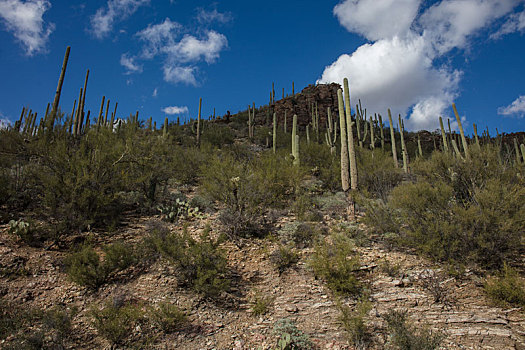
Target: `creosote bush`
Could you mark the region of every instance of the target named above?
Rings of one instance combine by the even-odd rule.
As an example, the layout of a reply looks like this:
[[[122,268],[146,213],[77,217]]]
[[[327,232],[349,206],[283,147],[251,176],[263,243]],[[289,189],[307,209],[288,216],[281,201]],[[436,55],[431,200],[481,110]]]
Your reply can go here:
[[[371,334],[366,324],[365,318],[372,307],[372,303],[368,300],[368,296],[364,293],[359,299],[356,305],[352,308],[344,304],[340,301],[338,301],[337,306],[341,314],[339,320],[344,330],[347,332],[350,343],[354,345],[358,349],[366,349],[371,339]]]
[[[205,229],[201,235],[199,240],[192,238],[185,227],[182,233],[159,231],[153,232],[149,241],[162,256],[177,267],[182,284],[189,286],[196,292],[202,294],[207,297],[217,297],[224,291],[229,290],[229,285],[227,261],[222,250],[219,246],[222,240],[210,238],[209,227]]]
[[[515,305],[519,307],[525,307],[525,281],[521,278],[516,270],[504,263],[503,269],[499,275],[499,276],[490,277],[485,282],[484,288],[489,297],[497,304],[502,306]]]
[[[251,300],[250,303],[251,310],[253,315],[258,316],[268,313],[273,304],[275,297],[271,296],[265,296],[261,291],[256,291]]]
[[[296,264],[299,260],[299,255],[290,247],[286,245],[279,245],[277,249],[272,252],[269,257],[271,262],[275,265],[280,275],[287,269],[291,267]]]
[[[91,315],[93,320],[93,324],[97,330],[98,334],[108,340],[114,345],[123,345],[131,334],[136,325],[144,319],[144,312],[141,306],[129,303],[124,305],[119,305],[107,304],[101,308],[94,307],[91,311]]]
[[[181,329],[188,324],[188,320],[186,314],[177,306],[167,302],[163,302],[158,304],[158,306],[150,309],[149,316],[155,324],[159,326],[164,332],[170,333]]]
[[[336,233],[329,236],[325,239],[320,240],[316,245],[314,253],[311,259],[310,264],[316,276],[323,279],[334,293],[338,294],[354,296],[359,296],[363,289],[362,285],[357,278],[357,273],[360,266],[359,258],[354,249],[354,245],[351,239],[343,233]]]
[[[388,349],[405,350],[431,350],[438,349],[444,337],[442,334],[434,332],[425,327],[418,329],[409,322],[407,314],[407,311],[390,310],[387,314],[383,316],[387,324],[388,339],[386,344]]]

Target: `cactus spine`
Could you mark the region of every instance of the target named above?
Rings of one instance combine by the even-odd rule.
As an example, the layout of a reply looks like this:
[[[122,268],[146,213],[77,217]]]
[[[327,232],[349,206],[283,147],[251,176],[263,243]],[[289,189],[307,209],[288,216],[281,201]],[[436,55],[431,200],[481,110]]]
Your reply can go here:
[[[402,149],[403,163],[403,169],[405,173],[408,173],[408,155],[406,147],[404,140],[404,128],[403,123],[401,119],[401,115],[399,115],[398,118],[399,122],[399,126],[401,142]]]
[[[392,154],[395,168],[397,168],[399,167],[398,163],[397,154],[396,144],[394,126],[393,128],[393,123],[390,109],[388,109],[388,114],[390,127],[391,141]]]
[[[70,50],[70,46],[67,46],[61,70],[61,72],[58,83],[57,88],[54,99],[48,126],[48,128],[52,129],[54,124],[55,117],[57,112],[63,83],[67,66]]]
[[[469,153],[467,141],[465,136],[461,121],[457,111],[455,103],[452,104],[453,109],[458,125],[461,137],[463,147],[465,155],[466,160],[470,159],[470,155]]]

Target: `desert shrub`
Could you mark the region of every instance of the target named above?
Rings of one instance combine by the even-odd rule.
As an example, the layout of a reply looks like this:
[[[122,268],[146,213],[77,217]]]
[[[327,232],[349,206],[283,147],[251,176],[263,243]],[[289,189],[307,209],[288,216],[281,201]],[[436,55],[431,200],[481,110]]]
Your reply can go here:
[[[263,294],[259,291],[257,291],[253,296],[250,302],[250,307],[253,315],[258,316],[265,314],[269,311],[275,299],[275,297],[271,296],[267,296]]]
[[[150,316],[153,322],[165,332],[170,333],[178,330],[185,326],[188,322],[186,314],[177,306],[167,302],[159,303],[157,308],[152,308],[150,311]]]
[[[298,262],[299,258],[298,254],[294,250],[288,246],[284,245],[279,245],[277,249],[272,252],[269,257],[271,262],[275,265],[279,272],[279,275],[283,273],[284,271]]]
[[[348,333],[349,342],[354,345],[358,349],[366,349],[370,341],[371,335],[366,323],[365,318],[372,307],[371,303],[366,295],[362,295],[353,309],[349,306],[342,304],[339,300],[337,306],[341,314],[339,320],[343,328]]]
[[[303,193],[296,198],[292,205],[292,209],[296,215],[296,219],[303,221],[322,221],[323,217],[319,209],[319,205],[316,200],[316,198],[306,193]]]
[[[126,305],[118,305],[108,304],[101,308],[94,307],[91,311],[91,315],[93,319],[93,324],[99,335],[110,341],[113,344],[124,344],[126,340],[131,334],[136,325],[137,325],[145,315],[139,306],[127,303]]]
[[[525,306],[525,282],[520,277],[516,270],[504,263],[503,269],[499,275],[494,277],[489,278],[485,281],[484,288],[489,297],[497,304],[505,306],[510,305],[515,305],[519,307]]]
[[[208,123],[202,132],[201,138],[202,142],[205,142],[210,144],[214,147],[220,148],[225,145],[233,144],[235,136],[232,130],[228,127],[224,125],[212,123]]]
[[[200,169],[203,164],[207,163],[206,158],[206,154],[200,151],[196,148],[187,148],[177,147],[171,150],[174,154],[172,168],[173,170],[172,177],[182,184],[188,184],[193,185],[199,182]]]
[[[314,343],[312,342],[307,334],[297,328],[297,327],[293,322],[288,319],[280,319],[274,324],[273,333],[277,338],[277,343],[278,349],[283,350],[310,350],[315,348]]]
[[[390,349],[409,350],[429,350],[438,349],[444,337],[442,334],[433,332],[427,328],[422,328],[418,329],[409,322],[407,315],[407,311],[402,311],[392,310],[383,316],[387,324],[388,337],[386,346]]]
[[[393,263],[389,260],[385,258],[379,263],[379,267],[380,271],[386,274],[391,277],[396,278],[400,276],[401,274],[401,270],[402,268],[400,263],[399,262],[395,263]]]
[[[474,188],[471,202],[458,202],[454,196],[454,189],[446,183],[438,183],[434,185],[424,182],[399,186],[392,192],[391,206],[398,211],[403,224],[401,228],[405,241],[439,260],[462,260],[468,258],[490,268],[498,267],[509,257],[516,254],[522,246],[521,238],[524,233],[525,189],[519,184],[507,184],[498,179],[489,179],[482,188]]]
[[[389,194],[403,179],[402,169],[395,169],[392,156],[380,149],[372,151],[360,148],[357,148],[357,158],[359,179],[359,189],[369,197],[386,200]]]
[[[176,198],[175,200],[167,204],[157,206],[163,220],[171,222],[176,222],[182,220],[197,218],[203,218],[203,215],[200,211],[198,207],[192,207],[189,201],[183,200]]]
[[[341,183],[340,157],[337,153],[331,154],[330,149],[326,144],[319,144],[315,142],[311,142],[309,145],[306,143],[300,145],[300,157],[302,166],[314,171],[316,175],[322,182],[324,188],[333,191],[340,189]]]
[[[342,233],[333,234],[322,240],[316,246],[310,264],[316,276],[322,278],[334,293],[355,296],[360,295],[362,288],[356,274],[360,266],[359,259],[354,250],[354,245],[351,239],[346,235]]]
[[[202,184],[204,193],[212,199],[218,201],[226,206],[227,211],[225,213],[223,223],[232,223],[231,227],[226,229],[233,235],[250,236],[254,233],[252,229],[263,224],[262,218],[264,213],[268,208],[277,207],[283,207],[288,199],[294,194],[302,176],[301,170],[284,160],[271,154],[266,154],[248,161],[238,160],[235,154],[228,152],[221,152],[211,159],[208,163],[203,166],[203,175]],[[248,232],[243,232],[245,227]]]
[[[131,246],[118,242],[104,247],[105,258],[102,262],[100,255],[89,245],[82,246],[78,251],[71,254],[65,259],[66,271],[70,279],[74,282],[92,289],[96,289],[108,281],[111,275],[123,270],[129,267],[137,260]]]
[[[324,233],[323,229],[317,225],[298,221],[287,223],[279,230],[278,234],[281,241],[285,243],[293,243],[296,247],[301,248],[309,247],[320,235]]]
[[[387,201],[386,203],[381,199],[369,199],[362,196],[357,196],[356,199],[357,204],[365,211],[366,215],[361,219],[363,223],[370,227],[373,227],[376,232],[380,234],[392,233],[396,233],[399,231],[400,225],[398,214]]]
[[[70,279],[74,282],[80,285],[86,286],[89,288],[96,289],[102,285],[107,280],[107,272],[102,263],[100,257],[91,246],[85,245],[78,251],[68,256],[65,261],[66,271]]]
[[[181,282],[189,286],[195,291],[209,297],[215,297],[229,288],[227,261],[222,251],[219,246],[221,240],[214,240],[209,236],[209,227],[202,233],[199,240],[192,238],[189,234],[186,227],[181,233],[158,234],[151,239],[162,256],[174,264],[178,268]]]

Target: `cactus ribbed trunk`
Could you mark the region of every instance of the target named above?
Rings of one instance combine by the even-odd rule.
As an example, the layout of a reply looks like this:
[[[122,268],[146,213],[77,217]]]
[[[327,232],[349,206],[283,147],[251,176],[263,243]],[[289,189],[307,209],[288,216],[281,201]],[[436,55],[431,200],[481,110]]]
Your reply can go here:
[[[349,158],[347,140],[346,121],[344,108],[343,95],[342,90],[338,89],[337,93],[338,99],[339,120],[340,124],[341,136],[340,138],[341,142],[341,179],[342,189],[346,194],[350,188],[349,162]]]
[[[447,153],[449,150],[447,138],[443,123],[442,117],[440,116],[439,118],[440,126],[442,137],[443,147],[443,151]]]
[[[521,159],[520,150],[518,146],[518,143],[516,138],[513,139],[516,155],[516,160],[517,164],[521,164]]]
[[[115,106],[114,111],[111,116],[110,125],[110,130],[114,131],[113,130],[113,129],[116,117],[116,113],[118,105],[118,102],[116,102]]]
[[[166,138],[168,133],[168,117],[165,117],[165,119],[163,127],[163,138]]]
[[[292,134],[292,148],[293,164],[298,166],[299,162],[299,156],[297,153],[298,148],[297,143],[298,143],[297,126],[297,115],[293,115]]]
[[[202,102],[202,98],[200,98],[199,101],[198,117],[197,124],[197,128],[196,133],[197,131],[196,140],[197,146],[200,146],[200,139],[201,121],[201,114]]]
[[[458,125],[461,137],[461,139],[465,155],[466,160],[470,159],[470,155],[469,153],[467,141],[465,136],[461,121],[457,111],[455,103],[452,104],[453,109]]]
[[[79,98],[79,102],[75,115],[74,121],[72,126],[73,130],[73,135],[77,135],[79,119],[79,115],[81,110],[81,106],[82,94],[83,90],[84,89],[80,88]]]
[[[381,143],[381,147],[384,151],[385,142],[384,141],[384,127],[382,119],[382,117],[379,113],[379,121],[380,131]]]
[[[456,155],[457,155],[458,158],[463,159],[464,159],[460,151],[457,143],[455,139],[452,139],[451,142]]]
[[[351,116],[351,109],[350,92],[348,80],[347,78],[344,78],[344,95],[346,107],[345,111],[346,113],[345,120],[346,118],[346,133],[347,138],[346,142],[348,150],[349,165],[350,183],[350,188],[355,191],[358,187],[358,176],[356,159],[354,143],[353,130],[353,124]]]
[[[97,127],[98,129],[101,125],[102,118],[104,106],[105,100],[105,96],[103,96],[100,108],[99,114],[97,120]]]
[[[404,127],[401,119],[401,115],[398,116],[400,133],[402,151],[403,163],[403,169],[405,173],[408,173],[408,155],[405,142],[404,141]]]
[[[106,103],[106,108],[104,120],[104,126],[107,127],[108,125],[108,115],[109,111],[110,99],[108,99]]]
[[[82,126],[84,118],[84,113],[85,101],[87,86],[89,74],[89,68],[86,73],[85,81],[83,91],[81,102],[79,106],[80,111],[79,118],[79,122],[77,128],[77,134],[81,134]]]
[[[59,103],[61,92],[67,66],[70,50],[70,46],[67,46],[61,70],[61,73],[59,79],[51,112],[51,115],[49,119],[48,128],[53,128],[55,117],[58,110]]]
[[[275,112],[274,111],[273,118],[273,142],[272,146],[274,155],[276,152],[277,136],[276,138],[277,130],[277,117]]]
[[[523,160],[525,163],[525,146],[524,144],[520,144],[520,148],[522,155]]]
[[[480,148],[480,144],[478,136],[477,127],[477,126],[474,122],[473,125],[474,135],[475,139],[476,145],[477,146],[479,150]]]
[[[372,116],[370,116],[369,126],[371,134],[371,149],[374,150],[375,148],[375,143],[374,126]]]
[[[420,136],[418,132],[418,140],[417,138],[418,144],[418,148],[419,156],[422,157],[423,157],[423,155],[421,143]]]
[[[395,137],[395,133],[393,123],[390,109],[388,109],[388,114],[390,127],[391,141],[392,154],[395,168],[397,168],[399,167],[398,163],[397,154],[396,144]]]

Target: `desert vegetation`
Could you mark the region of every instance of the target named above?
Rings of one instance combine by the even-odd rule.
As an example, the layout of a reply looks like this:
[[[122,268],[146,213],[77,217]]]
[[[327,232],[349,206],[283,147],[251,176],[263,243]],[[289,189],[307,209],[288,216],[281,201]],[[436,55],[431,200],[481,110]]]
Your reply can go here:
[[[259,249],[276,281],[297,270],[322,284],[338,316],[338,329],[345,332],[344,345],[359,348],[436,349],[445,344],[448,334],[411,321],[407,310],[393,310],[378,315],[372,323],[376,289],[372,282],[380,273],[400,283],[418,283],[435,302],[450,307],[452,299],[444,296],[445,277],[464,282],[469,276],[465,271],[473,271],[487,306],[521,308],[525,303],[525,285],[521,276],[525,233],[525,134],[465,135],[456,109],[459,133],[444,129],[442,117],[440,131],[405,132],[401,117],[369,115],[359,101],[351,101],[348,81],[332,95],[332,104],[324,111],[313,97],[305,108],[309,114],[295,114],[293,108],[280,115],[273,88],[269,104],[224,116],[198,117],[181,123],[165,119],[162,128],[132,112],[126,119],[117,116],[117,103],[109,116],[110,102],[103,97],[98,115],[83,110],[88,77],[71,114],[59,109],[60,93],[69,53],[67,48],[55,100],[38,123],[36,113],[25,107],[14,126],[0,131],[0,222],[3,226],[2,245],[28,251],[31,257],[52,254],[58,267],[56,273],[68,291],[82,291],[81,300],[37,303],[15,296],[15,287],[1,289],[0,336],[4,348],[96,348],[106,346],[156,348],[171,342],[196,347],[183,334],[205,334],[205,324],[197,316],[203,303],[226,314],[242,310],[253,321],[273,314],[277,295],[264,294],[252,279],[242,277],[242,268],[234,257]],[[363,250],[379,246],[384,250],[413,256],[450,271],[443,277],[404,282],[402,264],[386,261],[367,265]],[[316,349],[321,342],[298,328],[292,319],[274,319],[268,330],[263,349]],[[156,269],[174,278],[167,287],[174,292],[166,301],[157,296],[143,299],[118,293],[117,287],[133,285]],[[9,264],[5,257],[0,265],[0,277],[5,283],[30,282],[33,274],[22,264]],[[198,300],[188,310],[174,302],[180,293]],[[123,234],[131,223],[143,222],[138,235]],[[301,98],[294,92],[282,99],[292,105]],[[85,336],[78,329],[87,326]]]

